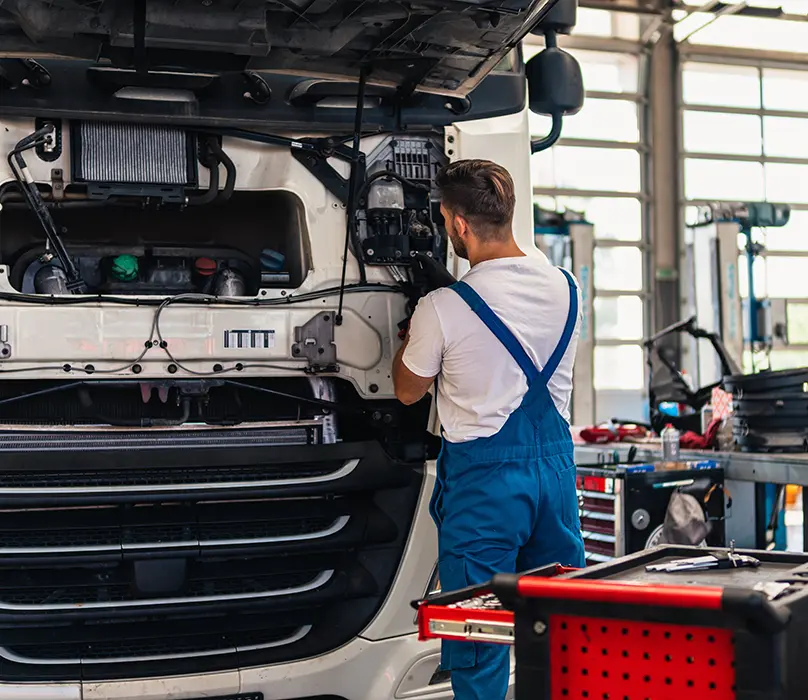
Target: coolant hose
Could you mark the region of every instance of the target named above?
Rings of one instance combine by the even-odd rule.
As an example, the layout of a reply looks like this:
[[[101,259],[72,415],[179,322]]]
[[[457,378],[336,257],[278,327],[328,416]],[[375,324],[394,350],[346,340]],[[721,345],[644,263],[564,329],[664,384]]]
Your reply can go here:
[[[218,197],[218,201],[224,202],[228,200],[232,197],[235,187],[237,170],[233,162],[220,146],[217,140],[212,140],[210,146],[212,152],[225,168],[227,176],[225,184]]]
[[[214,145],[219,146],[216,137],[210,137],[206,143],[207,152],[206,159],[202,161],[202,164],[209,169],[209,185],[207,191],[203,194],[188,199],[188,204],[193,206],[206,205],[215,201],[219,194],[219,167],[221,163],[218,156],[215,151]]]

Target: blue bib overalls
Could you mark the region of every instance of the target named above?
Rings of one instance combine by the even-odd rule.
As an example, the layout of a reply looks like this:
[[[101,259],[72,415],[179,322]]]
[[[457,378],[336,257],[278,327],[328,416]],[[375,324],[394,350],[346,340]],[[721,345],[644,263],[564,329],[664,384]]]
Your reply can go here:
[[[489,581],[497,573],[515,573],[555,562],[582,568],[585,563],[583,542],[580,531],[573,450],[569,424],[559,413],[546,386],[568,348],[578,316],[577,288],[570,274],[563,270],[570,287],[570,309],[562,336],[545,367],[539,372],[514,335],[470,286],[460,281],[452,286],[515,359],[527,378],[528,389],[522,401],[497,434],[460,443],[444,441],[437,465],[437,480],[429,509],[439,532],[439,573],[441,588],[446,592]],[[443,641],[441,668],[451,671],[455,700],[505,700],[509,677],[509,646]]]

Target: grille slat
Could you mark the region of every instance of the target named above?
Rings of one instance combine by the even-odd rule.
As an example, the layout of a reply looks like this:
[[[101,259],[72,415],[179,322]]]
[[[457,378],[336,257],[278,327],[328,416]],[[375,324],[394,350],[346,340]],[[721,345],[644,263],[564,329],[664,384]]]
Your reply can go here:
[[[358,635],[378,611],[396,574],[420,491],[420,477],[411,467],[392,461],[375,442],[306,447],[304,453],[293,453],[288,446],[266,451],[249,447],[193,452],[181,444],[170,450],[65,456],[66,469],[57,469],[52,461],[36,459],[26,470],[24,454],[0,461],[0,489],[30,488],[33,498],[20,502],[0,496],[0,681],[100,680],[207,672],[307,658],[335,649]],[[131,488],[125,500],[108,499],[122,488]],[[36,500],[42,489],[54,492],[53,499]],[[240,486],[271,483],[266,492]],[[72,490],[84,500],[68,498]]]
[[[351,533],[345,531],[352,519],[363,520],[365,515],[362,505],[351,499],[312,498],[286,501],[276,500],[219,504],[155,505],[132,508],[120,507],[54,509],[46,511],[0,513],[0,557],[10,558],[36,554],[50,557],[75,555],[82,553],[108,554],[119,558],[126,550],[173,551],[176,547],[212,548],[273,546],[285,543],[317,544],[341,534],[352,542]],[[332,542],[339,549],[340,542]]]
[[[268,468],[242,467],[232,467],[225,471],[215,468],[194,468],[171,470],[166,469],[118,470],[113,469],[93,472],[10,472],[0,473],[0,497],[57,494],[64,496],[74,493],[80,495],[95,494],[119,494],[143,492],[177,492],[248,489],[297,485],[337,480],[351,473],[358,463],[356,459],[345,462],[315,463],[287,465],[274,465]]]
[[[160,639],[136,642],[124,641],[111,645],[64,645],[16,647],[0,647],[0,656],[13,661],[43,665],[53,665],[66,663],[103,664],[126,662],[137,663],[168,660],[180,657],[205,657],[238,653],[239,649],[250,650],[268,649],[295,643],[303,639],[312,629],[311,625],[295,628],[273,633],[247,633],[234,638],[218,635],[201,635],[182,640],[173,639],[170,644]]]

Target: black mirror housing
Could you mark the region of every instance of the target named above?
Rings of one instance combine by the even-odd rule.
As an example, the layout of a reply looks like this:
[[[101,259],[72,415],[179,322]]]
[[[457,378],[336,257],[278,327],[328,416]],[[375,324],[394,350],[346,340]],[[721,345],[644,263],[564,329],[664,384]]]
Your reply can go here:
[[[537,35],[544,35],[547,31],[551,31],[561,34],[569,34],[576,24],[577,20],[577,14],[578,0],[558,0],[547,14],[530,32]]]
[[[550,46],[527,62],[526,69],[529,92],[529,107],[535,114],[566,116],[577,114],[582,108],[584,103],[584,88],[581,68],[576,59],[570,54],[555,46]]]

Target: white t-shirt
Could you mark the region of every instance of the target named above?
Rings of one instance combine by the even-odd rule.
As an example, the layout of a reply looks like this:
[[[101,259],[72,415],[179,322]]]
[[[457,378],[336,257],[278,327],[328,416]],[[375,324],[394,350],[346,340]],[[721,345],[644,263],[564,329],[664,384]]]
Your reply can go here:
[[[403,362],[410,371],[422,377],[438,376],[437,410],[446,439],[454,443],[493,435],[500,430],[510,415],[520,404],[527,390],[526,376],[508,351],[455,291],[444,288],[432,292],[420,300],[410,322],[410,340],[403,356]],[[515,336],[539,369],[549,360],[562,335],[570,307],[569,287],[566,277],[542,255],[491,260],[476,264],[463,278],[484,300]],[[580,296],[579,292],[579,313],[574,334],[566,352],[548,385],[553,400],[561,415],[568,420],[574,359],[580,327]]]

